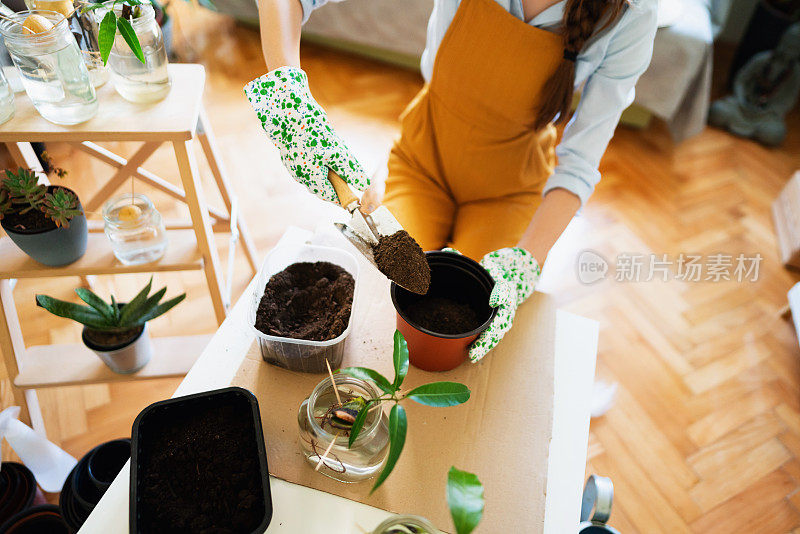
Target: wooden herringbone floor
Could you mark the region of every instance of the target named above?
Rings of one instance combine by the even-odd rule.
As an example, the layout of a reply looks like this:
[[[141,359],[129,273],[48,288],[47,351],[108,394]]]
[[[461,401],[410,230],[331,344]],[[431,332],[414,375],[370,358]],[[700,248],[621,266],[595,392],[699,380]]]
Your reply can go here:
[[[800,347],[792,329],[778,314],[790,286],[799,278],[779,266],[769,206],[792,172],[800,166],[800,115],[794,112],[788,141],[780,149],[767,149],[713,129],[675,147],[663,125],[655,124],[642,132],[620,128],[602,164],[603,180],[593,198],[553,251],[546,267],[541,289],[554,293],[565,308],[596,319],[602,324],[597,377],[620,384],[616,403],[606,416],[592,420],[588,472],[612,476],[617,490],[612,522],[622,533],[756,533],[800,532]],[[242,85],[264,71],[257,32],[236,26],[226,18],[172,3],[179,25],[177,48],[183,61],[204,62],[209,73],[205,101],[245,214],[262,253],[275,243],[287,223],[312,228],[336,209],[308,196],[285,176],[276,154],[260,131],[241,92]],[[421,85],[416,74],[308,46],[302,54],[315,96],[328,110],[333,122],[370,169],[379,164],[398,128],[396,117]],[[41,393],[49,435],[77,456],[98,442],[127,434],[139,409],[172,393],[178,380],[53,389]],[[584,286],[576,277],[576,258],[583,249],[592,249],[613,263],[622,254],[697,254],[762,255],[757,282],[604,281]],[[33,293],[46,292],[66,299],[77,280],[21,281],[15,291],[28,344],[78,340],[78,329],[65,321],[51,318],[33,305]],[[155,281],[169,285],[171,293],[188,290],[188,301],[153,324],[154,334],[212,332],[215,324],[200,275],[158,275]],[[108,173],[107,168],[63,147],[51,146],[58,164],[72,171],[66,183],[86,197]],[[121,276],[100,278],[101,290],[129,296],[145,279]],[[175,178],[169,152],[157,152],[147,166]],[[155,192],[152,196],[164,213],[180,214],[185,211]],[[250,277],[241,256],[233,292],[240,292]],[[7,382],[0,367],[0,392],[5,405],[9,400]],[[132,152],[133,146],[117,146],[123,152]]]

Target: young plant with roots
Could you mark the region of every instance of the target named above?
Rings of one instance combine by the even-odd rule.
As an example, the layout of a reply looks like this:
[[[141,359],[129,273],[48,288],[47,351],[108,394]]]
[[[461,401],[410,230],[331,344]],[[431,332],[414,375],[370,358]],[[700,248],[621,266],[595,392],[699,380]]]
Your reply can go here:
[[[462,404],[470,398],[470,390],[466,385],[454,382],[435,382],[422,385],[401,394],[401,387],[407,374],[409,365],[407,344],[401,333],[395,330],[393,357],[395,379],[391,381],[375,370],[363,367],[351,367],[339,369],[337,373],[374,383],[383,393],[377,397],[369,398],[358,396],[332,406],[323,417],[322,424],[327,424],[333,428],[347,432],[349,439],[348,446],[352,447],[358,437],[371,410],[378,409],[385,403],[393,403],[389,414],[389,452],[386,462],[371,491],[373,492],[382,485],[394,468],[404,447],[407,430],[407,416],[401,402],[408,399],[423,405],[434,407],[448,407]]]

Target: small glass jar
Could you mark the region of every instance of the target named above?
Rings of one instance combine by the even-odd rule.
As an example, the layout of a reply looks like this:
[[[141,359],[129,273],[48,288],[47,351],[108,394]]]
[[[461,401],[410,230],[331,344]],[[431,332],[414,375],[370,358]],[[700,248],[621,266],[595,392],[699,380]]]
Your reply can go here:
[[[298,417],[301,449],[309,464],[315,468],[331,443],[334,443],[318,472],[331,478],[344,482],[356,482],[368,479],[378,474],[389,452],[388,418],[382,408],[375,408],[369,413],[362,429],[352,447],[348,448],[349,435],[348,431],[338,430],[325,423],[324,417],[337,402],[330,376],[319,383],[308,398],[299,406]],[[360,395],[366,399],[379,397],[381,393],[369,382],[343,375],[335,375],[336,386],[343,403]]]
[[[372,534],[441,534],[441,532],[426,519],[420,516],[406,515],[399,515],[387,519],[376,527]]]
[[[7,79],[6,78],[2,68],[0,68],[0,124],[5,123],[13,117],[15,112],[15,108],[14,93]]]
[[[19,72],[24,88],[39,113],[52,123],[68,125],[84,122],[96,114],[98,105],[94,88],[91,83],[87,69],[74,37],[70,30],[66,19],[59,13],[49,11],[35,10],[16,13],[7,20],[3,20],[0,29],[11,57]],[[35,34],[23,33],[22,23],[31,14],[41,15],[54,24],[53,29]]]
[[[171,85],[168,70],[168,61],[161,30],[155,18],[155,12],[151,4],[143,4],[133,8],[138,15],[131,23],[142,49],[145,61],[144,65],[136,56],[118,30],[108,61],[111,72],[111,78],[117,92],[125,99],[137,103],[145,103],[159,101],[169,93]],[[110,9],[114,9],[119,19],[122,12],[122,4],[115,5],[113,0],[104,3],[105,7],[94,11],[98,24]]]
[[[82,13],[77,9],[72,0],[25,0],[25,4],[29,10],[44,10],[57,12],[67,18],[69,27],[75,38],[89,73],[91,83],[97,89],[106,83],[109,77],[108,70],[102,61],[99,51],[96,23],[92,12]]]
[[[112,249],[116,258],[125,265],[136,265],[156,261],[164,255],[167,245],[167,237],[165,227],[160,214],[154,207],[149,198],[142,194],[134,194],[126,193],[111,199],[105,204],[103,210],[104,226],[105,232],[111,243]]]

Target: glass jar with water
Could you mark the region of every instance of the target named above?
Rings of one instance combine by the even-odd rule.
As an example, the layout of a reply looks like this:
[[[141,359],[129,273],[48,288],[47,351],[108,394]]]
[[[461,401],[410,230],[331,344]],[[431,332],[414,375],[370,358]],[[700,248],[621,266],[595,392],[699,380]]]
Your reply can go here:
[[[319,472],[331,478],[344,482],[357,482],[371,478],[378,474],[389,452],[388,418],[381,407],[373,408],[368,414],[361,431],[351,447],[348,446],[349,438],[349,431],[338,429],[332,426],[330,414],[339,405],[330,376],[318,384],[309,397],[300,406],[298,416],[301,449],[309,464],[314,468],[321,461]],[[381,393],[371,383],[355,378],[343,375],[335,375],[335,384],[342,404],[359,396],[366,399],[379,397]]]
[[[126,193],[110,199],[103,207],[104,230],[111,243],[114,254],[119,261],[126,265],[137,265],[158,260],[164,255],[167,245],[167,237],[165,227],[160,214],[155,208],[149,198],[144,195]]]
[[[168,62],[161,29],[155,18],[155,12],[152,6],[146,3],[130,8],[133,15],[131,24],[140,44],[145,61],[143,64],[135,55],[121,34],[117,31],[108,61],[111,72],[111,79],[118,93],[127,100],[138,103],[154,102],[163,99],[169,92],[171,85],[168,72]],[[111,0],[104,3],[104,7],[94,12],[98,24],[109,10],[113,9],[118,18],[122,16],[123,4],[118,0]]]
[[[0,124],[4,123],[12,118],[15,112],[15,108],[14,93],[9,83],[6,78],[2,68],[0,68]]]
[[[90,82],[89,74],[74,37],[70,30],[66,19],[59,13],[40,10],[18,12],[8,16],[9,20],[3,20],[0,29],[7,49],[20,74],[22,83],[38,112],[46,119],[53,123],[68,125],[81,123],[93,117],[97,112],[98,104],[94,88]],[[21,25],[30,14],[42,15],[53,24],[53,29],[32,35]]]

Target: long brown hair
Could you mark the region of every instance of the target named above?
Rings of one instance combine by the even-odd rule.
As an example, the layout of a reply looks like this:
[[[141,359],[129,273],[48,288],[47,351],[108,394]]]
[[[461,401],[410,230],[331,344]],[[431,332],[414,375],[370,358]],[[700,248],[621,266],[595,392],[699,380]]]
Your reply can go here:
[[[601,31],[614,23],[628,0],[567,0],[562,21],[564,48],[564,57],[556,71],[546,83],[543,89],[542,102],[535,125],[536,129],[544,127],[558,116],[557,123],[567,121],[573,99],[575,72],[575,59],[586,43],[596,31]],[[602,27],[597,28],[600,21],[605,18],[605,22]]]

